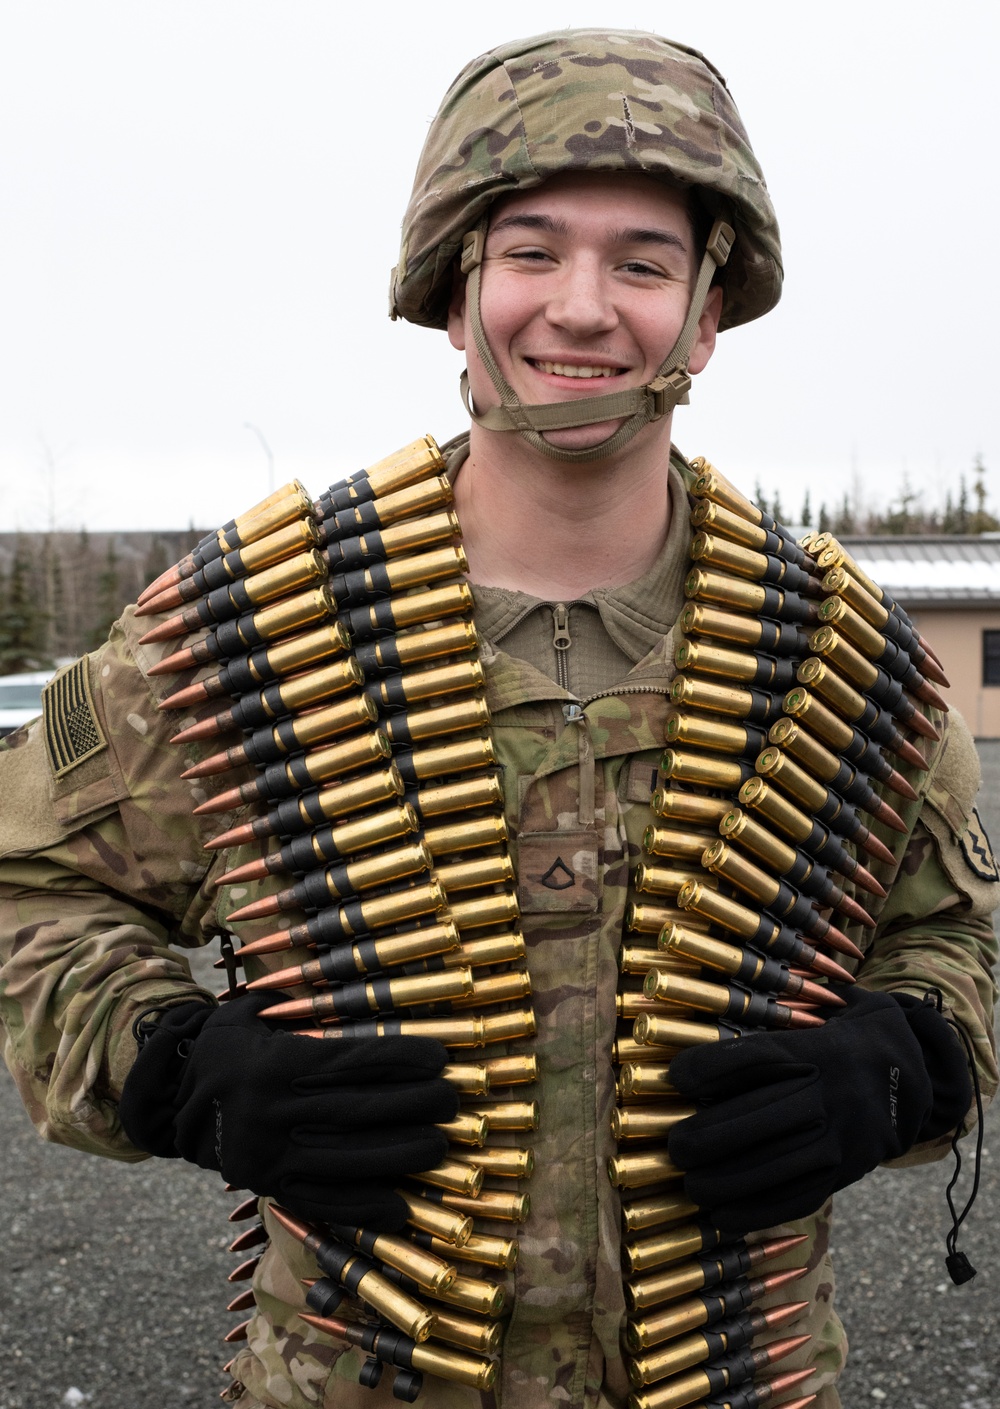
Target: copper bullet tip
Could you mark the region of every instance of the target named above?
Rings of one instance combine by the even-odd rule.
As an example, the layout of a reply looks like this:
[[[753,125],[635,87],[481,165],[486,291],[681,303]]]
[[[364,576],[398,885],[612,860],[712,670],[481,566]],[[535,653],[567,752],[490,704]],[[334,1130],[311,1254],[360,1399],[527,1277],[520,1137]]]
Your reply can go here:
[[[270,1212],[277,1220],[285,1230],[300,1241],[304,1241],[314,1231],[309,1225],[295,1217],[277,1204],[273,1203],[270,1206]]]
[[[836,1007],[846,1006],[845,1000],[828,988],[806,979],[802,979],[801,996],[823,1006]]]
[[[268,858],[264,857],[241,865],[214,880],[213,884],[218,887],[266,878],[270,873]]]
[[[282,988],[290,984],[301,982],[301,972],[299,966],[292,966],[281,970],[269,973],[248,983],[248,991],[255,992]]]
[[[139,594],[138,602],[143,603],[181,581],[183,576],[183,566],[190,557],[189,554],[187,559],[182,559],[181,562],[166,570],[162,573]]]
[[[824,942],[837,951],[859,960],[863,958],[863,951],[840,930],[831,924],[824,936]]]
[[[178,614],[152,628],[139,638],[139,645],[155,643],[185,634],[190,630],[182,614]]]
[[[210,693],[207,682],[199,682],[176,691],[159,702],[157,708],[161,710],[174,710],[198,704],[210,697]]]
[[[196,722],[185,727],[170,739],[170,744],[175,745],[198,741],[216,736],[224,731],[225,725],[218,724],[218,716],[213,716],[209,719]]]
[[[249,1319],[229,1331],[223,1339],[225,1343],[233,1343],[247,1339]]]
[[[241,787],[237,786],[208,799],[193,809],[193,815],[202,815],[233,810],[238,807],[246,800],[243,796]]]
[[[219,850],[243,845],[255,840],[256,835],[253,821],[230,829],[205,843],[205,849],[212,850]]]
[[[288,931],[279,931],[250,942],[241,946],[239,953],[241,957],[277,952],[295,947],[295,942]]]
[[[842,982],[853,982],[853,978],[850,973],[829,956],[817,953],[810,966],[813,971]]]
[[[773,1292],[799,1279],[809,1271],[808,1265],[769,1274],[760,1279],[765,1293]]]
[[[884,843],[865,829],[857,838],[858,843],[867,853],[876,859],[888,865],[895,865],[895,859],[892,853]]]
[[[230,751],[226,750],[212,755],[182,772],[180,776],[185,780],[209,776],[227,771],[236,765],[230,760]]]
[[[812,1304],[807,1299],[800,1301],[784,1304],[770,1309],[762,1313],[765,1322],[768,1328],[774,1328],[785,1325],[798,1317]]]
[[[910,801],[919,801],[919,794],[898,771],[892,769],[889,776],[885,781],[885,785],[898,795]]]
[[[158,593],[154,596],[148,596],[142,603],[142,615],[162,613],[184,604],[187,598],[182,586],[178,584]],[[137,609],[136,615],[141,614]]]
[[[919,709],[913,708],[912,714],[904,721],[907,727],[924,737],[935,742],[940,740],[940,733]]]
[[[887,891],[863,865],[857,863],[850,879],[869,893],[881,898],[887,897]]]
[[[817,1014],[801,1009],[789,1006],[789,1014],[787,1025],[790,1029],[810,1029],[823,1026],[825,1020]]]
[[[313,1016],[314,998],[309,998],[289,1000],[262,1011],[258,1016],[271,1020],[294,1020]]]
[[[168,656],[147,668],[147,675],[154,677],[176,673],[194,668],[199,664],[193,647],[187,647]]]
[[[278,913],[285,905],[288,892],[283,892],[277,895],[268,896],[232,912],[228,915],[228,922],[261,918]],[[249,951],[249,946],[244,946],[241,951],[245,956]]]
[[[761,1348],[767,1355],[766,1363],[773,1363],[788,1356],[811,1340],[812,1336],[808,1334],[804,1334],[771,1342]]]
[[[908,829],[899,816],[883,799],[879,799],[871,812],[885,824],[904,835],[907,833]]]
[[[858,902],[845,895],[839,899],[836,908],[844,914],[867,928],[875,928],[875,919]]]
[[[928,678],[944,688],[950,688],[951,684],[937,659],[925,649],[925,658],[920,666],[921,672]]]
[[[255,1295],[252,1289],[247,1289],[236,1296],[227,1306],[227,1311],[234,1312],[252,1308],[256,1306]]]
[[[925,678],[914,692],[922,701],[931,705],[945,713],[949,712],[949,706],[947,702],[935,687]]]

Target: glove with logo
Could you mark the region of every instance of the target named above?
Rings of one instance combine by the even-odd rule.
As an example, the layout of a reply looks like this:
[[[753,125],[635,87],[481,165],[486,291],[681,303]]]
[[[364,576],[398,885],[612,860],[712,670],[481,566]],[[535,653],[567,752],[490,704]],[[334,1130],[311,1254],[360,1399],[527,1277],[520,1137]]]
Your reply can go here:
[[[881,1163],[954,1128],[969,1107],[972,1091],[967,1062],[959,1041],[933,1005],[906,994],[883,994],[840,985],[836,990],[847,1002],[819,1029],[762,1033],[680,1052],[670,1063],[671,1082],[684,1099],[697,1102],[703,1109],[676,1125],[669,1137],[669,1156],[685,1172],[684,1190],[727,1235],[740,1234],[811,1214],[829,1197]]]
[[[392,1187],[405,1176],[433,1168],[446,1155],[447,1138],[436,1126],[454,1118],[459,1101],[455,1089],[439,1075],[448,1058],[444,1047],[432,1039],[401,1036],[364,1039],[319,1040],[290,1033],[257,1015],[285,995],[243,995],[216,1009],[195,1001],[165,1010],[141,1048],[123,1089],[119,1110],[123,1128],[134,1145],[164,1158],[178,1157],[220,1172],[233,1186],[271,1195],[304,1217],[388,1231],[403,1228],[407,1209]]]

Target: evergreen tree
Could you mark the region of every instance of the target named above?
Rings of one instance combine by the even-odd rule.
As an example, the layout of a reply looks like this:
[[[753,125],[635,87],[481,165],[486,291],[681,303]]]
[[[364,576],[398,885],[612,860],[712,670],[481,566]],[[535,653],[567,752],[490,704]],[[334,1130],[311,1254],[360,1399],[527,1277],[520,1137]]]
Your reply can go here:
[[[772,512],[769,508],[768,503],[759,480],[755,482],[753,503],[764,513]]]
[[[810,495],[808,488],[805,493],[800,516],[800,523],[806,527],[812,527],[813,522]]]
[[[119,564],[113,536],[109,536],[105,562],[97,582],[97,595],[96,608],[89,635],[88,649],[95,649],[104,642],[112,625],[119,615],[124,605],[119,578]]]
[[[30,550],[24,536],[17,534],[13,559],[4,588],[2,612],[0,616],[0,674],[11,674],[49,668],[53,663],[46,650],[46,621],[44,612],[38,606],[38,595],[32,583]]]
[[[818,522],[817,526],[819,532],[830,532],[832,522],[825,502],[821,502],[818,517]]]
[[[770,513],[777,523],[784,523],[784,512],[779,493],[776,491],[771,503]]]

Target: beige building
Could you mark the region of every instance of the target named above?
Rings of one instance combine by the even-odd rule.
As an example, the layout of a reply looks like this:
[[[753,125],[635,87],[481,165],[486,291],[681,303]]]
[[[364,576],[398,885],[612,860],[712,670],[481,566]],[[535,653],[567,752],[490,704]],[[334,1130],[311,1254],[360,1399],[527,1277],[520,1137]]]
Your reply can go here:
[[[905,608],[919,630],[936,651],[952,684],[946,696],[962,713],[977,739],[1000,738],[1000,535],[891,536],[842,539],[861,567]]]

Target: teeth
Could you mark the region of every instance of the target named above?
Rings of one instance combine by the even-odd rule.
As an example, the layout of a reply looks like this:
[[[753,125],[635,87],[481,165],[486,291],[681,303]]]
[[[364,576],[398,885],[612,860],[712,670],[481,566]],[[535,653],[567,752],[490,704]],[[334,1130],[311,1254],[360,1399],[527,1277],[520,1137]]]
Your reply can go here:
[[[609,378],[619,374],[621,369],[605,366],[582,366],[545,361],[537,361],[535,365],[546,373],[579,378]]]

